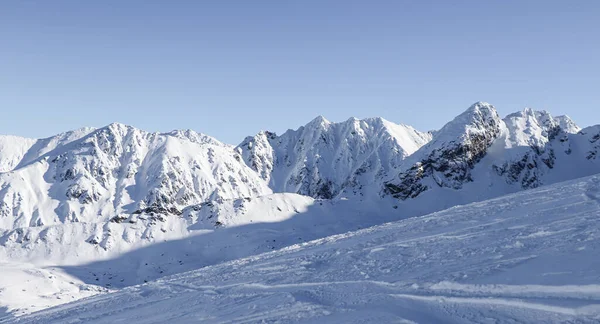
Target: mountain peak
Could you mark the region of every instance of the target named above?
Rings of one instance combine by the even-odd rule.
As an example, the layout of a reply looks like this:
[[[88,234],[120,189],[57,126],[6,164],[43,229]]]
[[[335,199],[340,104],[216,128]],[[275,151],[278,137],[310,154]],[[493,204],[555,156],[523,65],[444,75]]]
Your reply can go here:
[[[444,126],[435,135],[434,142],[446,142],[468,137],[472,134],[480,133],[484,133],[491,129],[495,134],[502,120],[494,106],[488,103],[479,101],[472,105],[465,111]]]
[[[325,126],[331,124],[331,122],[321,115],[319,115],[307,124],[307,126],[321,126],[319,127]]]
[[[513,144],[520,145],[532,145],[540,147],[544,146],[547,141],[553,139],[561,132],[572,134],[579,132],[581,130],[568,116],[563,116],[553,117],[547,110],[535,110],[529,107],[518,112],[510,114],[503,119],[508,128],[510,137]]]
[[[392,123],[381,117],[369,117],[362,119],[362,120],[370,124],[378,124],[383,125],[388,124],[392,124]]]
[[[135,127],[116,122],[114,122],[104,127],[97,129],[97,133],[102,133],[106,131],[113,134],[120,136],[124,136],[131,131],[136,129]]]
[[[494,106],[491,104],[487,102],[483,101],[477,101],[469,107],[469,110],[486,108],[490,108],[494,109]]]
[[[414,198],[423,192],[435,187],[443,187],[457,189],[462,188],[463,184],[472,181],[471,170],[486,154],[488,148],[500,134],[502,122],[496,110],[490,103],[478,102],[469,107],[466,111],[445,125],[440,131],[435,133],[434,138],[407,159],[402,171],[396,180],[386,184],[386,191],[395,197],[403,199]]]
[[[486,102],[479,101],[470,106],[462,115],[477,115],[482,118],[486,119],[493,118],[499,118],[498,112],[494,106]]]
[[[535,114],[535,110],[533,108],[529,107],[526,107],[522,110],[521,114],[523,115],[527,115],[534,116]]]
[[[104,127],[106,128],[115,129],[122,129],[135,128],[132,126],[128,125],[118,122],[113,122],[108,125]]]

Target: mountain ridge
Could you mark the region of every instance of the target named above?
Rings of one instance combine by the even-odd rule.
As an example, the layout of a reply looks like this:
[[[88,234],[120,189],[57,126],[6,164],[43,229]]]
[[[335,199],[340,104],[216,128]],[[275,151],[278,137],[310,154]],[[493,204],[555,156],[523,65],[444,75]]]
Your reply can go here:
[[[223,143],[212,137],[190,130],[150,133],[125,124],[114,123],[101,128],[85,128],[38,140],[0,136],[0,258],[46,268],[39,273],[54,273],[47,266],[79,266],[76,278],[86,284],[73,284],[62,278],[56,296],[65,296],[63,292],[134,285],[180,271],[280,248],[306,240],[317,239],[387,222],[418,216],[563,181],[600,173],[600,125],[581,129],[567,116],[553,117],[549,112],[526,109],[501,118],[492,104],[477,102],[438,131],[421,132],[407,125],[395,124],[382,118],[350,119],[334,124],[321,116],[295,130],[289,130],[280,135],[266,131],[247,137],[237,146]],[[7,300],[12,310],[30,297],[44,305],[56,304],[34,291],[20,292],[24,299],[4,298],[0,286],[0,300]],[[156,243],[173,242],[178,252],[165,260],[156,249]],[[20,273],[34,283],[48,278],[31,278],[31,266],[11,265],[6,271]],[[122,269],[114,269],[112,261],[133,250],[145,249],[134,259],[127,259]],[[124,281],[116,280],[130,271],[139,275]],[[88,262],[96,262],[94,266],[81,266]],[[56,277],[70,278],[66,273]]]
[[[554,117],[549,113],[528,108],[501,118],[493,105],[478,101],[437,131],[421,132],[407,125],[393,123],[379,117],[359,119],[353,117],[334,124],[321,115],[295,130],[289,130],[280,135],[265,130],[248,137],[236,146],[223,143],[212,137],[189,129],[150,133],[121,123],[113,123],[101,128],[84,128],[37,140],[0,135],[0,229],[72,222],[107,221],[122,214],[143,213],[179,215],[184,208],[212,200],[233,199],[288,192],[320,199],[379,199],[390,196],[403,202],[416,198],[427,190],[451,189],[456,196],[463,188],[479,182],[507,183],[507,190],[494,192],[483,187],[473,199],[489,198],[497,194],[536,187],[540,185],[588,175],[597,170],[597,127],[580,128],[566,115]],[[551,169],[575,162],[582,171],[566,170],[555,172]],[[434,204],[428,211],[442,208]],[[565,173],[564,178],[551,173]],[[458,201],[472,201],[461,197]]]

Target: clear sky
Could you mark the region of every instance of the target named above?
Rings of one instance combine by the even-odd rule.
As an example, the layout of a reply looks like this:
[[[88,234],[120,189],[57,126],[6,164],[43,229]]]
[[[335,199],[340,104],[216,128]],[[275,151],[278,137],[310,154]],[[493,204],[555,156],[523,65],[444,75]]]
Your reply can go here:
[[[34,137],[42,137],[84,126],[102,126],[117,121],[150,131],[164,131],[190,128],[233,144],[262,129],[280,132],[305,124],[319,114],[335,122],[352,117],[383,117],[394,122],[412,125],[421,130],[436,129],[476,101],[487,101],[495,105],[502,115],[527,107],[549,110],[553,114],[568,114],[581,125],[600,124],[600,1],[420,1],[284,0],[262,1],[127,0],[87,1],[0,1],[0,133]]]

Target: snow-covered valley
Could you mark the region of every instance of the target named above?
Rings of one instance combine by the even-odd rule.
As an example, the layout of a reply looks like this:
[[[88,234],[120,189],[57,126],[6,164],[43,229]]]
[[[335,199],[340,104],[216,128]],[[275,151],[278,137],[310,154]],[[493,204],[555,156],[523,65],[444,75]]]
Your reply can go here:
[[[338,321],[486,322],[486,317],[527,322],[539,315],[551,322],[597,320],[597,273],[594,217],[600,216],[598,178],[592,175],[600,173],[600,125],[582,129],[566,116],[553,117],[547,112],[528,109],[501,118],[491,104],[478,102],[437,131],[423,132],[378,118],[331,123],[321,116],[297,130],[290,130],[279,136],[266,130],[233,146],[191,130],[152,134],[123,124],[81,129],[38,140],[0,135],[0,273],[0,322],[25,321],[42,323],[111,321],[174,322]],[[32,312],[98,294],[102,296],[28,316]]]

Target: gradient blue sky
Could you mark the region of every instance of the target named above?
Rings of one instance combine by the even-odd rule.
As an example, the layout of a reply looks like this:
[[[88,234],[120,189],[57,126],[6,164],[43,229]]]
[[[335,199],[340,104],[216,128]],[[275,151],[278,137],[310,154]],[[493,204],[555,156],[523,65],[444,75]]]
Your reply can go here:
[[[600,123],[600,1],[325,1],[298,0],[294,1],[133,1],[0,1],[0,133],[34,137],[43,137],[83,126],[101,126],[117,121],[151,131],[166,131],[178,128],[190,128],[233,144],[262,129],[280,132],[305,124],[320,114],[335,122],[350,118],[379,116],[423,130],[438,128],[479,99],[496,105],[502,115],[528,106],[570,116],[581,125]]]

